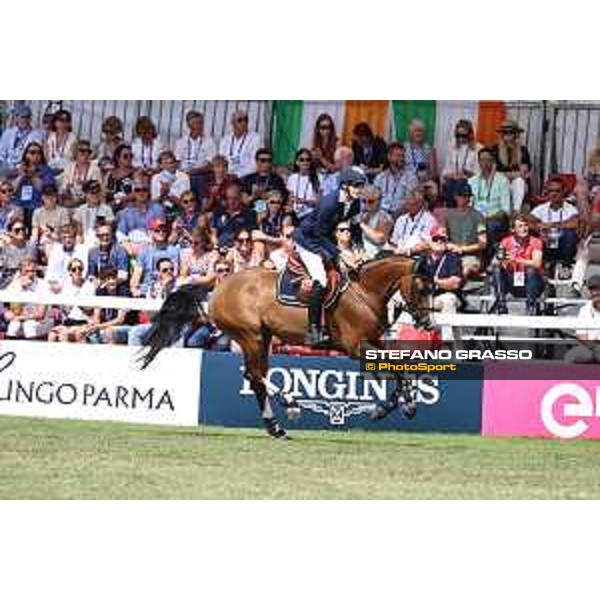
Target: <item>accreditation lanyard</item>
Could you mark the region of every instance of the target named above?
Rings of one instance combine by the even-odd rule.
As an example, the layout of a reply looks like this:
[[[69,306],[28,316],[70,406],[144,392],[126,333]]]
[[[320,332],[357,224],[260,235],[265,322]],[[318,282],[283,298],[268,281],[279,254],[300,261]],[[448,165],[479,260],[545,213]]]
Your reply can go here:
[[[554,224],[555,223],[552,219],[552,213],[556,211],[551,211],[551,206],[549,205],[547,209],[547,218],[548,216],[547,222],[550,223]],[[562,223],[563,219],[562,217],[563,213],[563,207],[561,207],[558,212],[559,212],[559,221],[556,223]]]
[[[153,157],[154,142],[153,140],[148,149],[148,156],[149,160],[147,163],[145,159],[146,149],[147,147],[142,140],[141,143],[141,159],[142,167],[146,168],[153,167]]]
[[[485,198],[486,204],[489,203],[491,196],[494,182],[495,178],[495,172],[489,184],[488,185],[486,181],[486,185],[487,189]],[[481,175],[478,184],[478,190],[477,197],[480,201],[482,197],[481,183],[482,185],[483,178]]]
[[[455,170],[456,172],[460,171],[464,171],[468,157],[471,151],[468,145],[465,145],[465,153],[463,157],[462,164],[461,168],[459,169],[458,165],[459,161],[459,155],[460,147],[457,148],[457,151],[455,159]]]
[[[58,139],[58,135],[55,135],[52,155],[56,157],[64,157],[64,154],[69,135],[68,133],[64,138],[62,144],[59,144]]]
[[[298,173],[296,182],[295,191],[295,195],[298,200],[308,200],[307,194],[309,189],[312,185],[308,176],[304,176]],[[303,191],[300,195],[300,183],[302,177],[306,177],[306,183]],[[313,192],[314,195],[314,189]]]
[[[424,214],[423,208],[416,216],[412,221],[412,225],[409,232],[408,238],[412,237],[420,224]],[[402,232],[401,239],[404,240],[407,232],[407,230],[410,224],[410,218],[407,214],[407,218],[404,224]]]
[[[79,168],[79,165],[75,164],[73,176],[73,183],[80,184],[86,181],[90,167],[90,165],[87,165],[84,172],[82,174]]]
[[[197,142],[190,137],[188,137],[187,144],[187,158],[188,162],[198,163],[199,158],[201,151],[203,147],[203,140],[202,136]]]
[[[232,136],[230,144],[229,152],[229,156],[233,158],[234,156],[238,158],[238,161],[241,156],[244,145],[247,137],[247,133],[244,133],[238,146],[236,150],[235,145],[235,134],[232,133]]]
[[[402,184],[402,178],[403,176],[402,173],[399,177],[395,175],[389,170],[385,180],[385,196],[395,198],[399,188]],[[392,181],[390,185],[390,183],[390,177]],[[391,188],[391,196],[390,193],[390,186]]]

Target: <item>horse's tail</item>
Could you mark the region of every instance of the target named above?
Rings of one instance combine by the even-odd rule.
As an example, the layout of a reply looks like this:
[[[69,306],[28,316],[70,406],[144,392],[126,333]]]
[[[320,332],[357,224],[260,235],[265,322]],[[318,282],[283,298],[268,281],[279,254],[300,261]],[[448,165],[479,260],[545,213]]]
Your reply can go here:
[[[206,317],[202,304],[206,299],[208,291],[204,286],[185,285],[168,296],[160,310],[152,320],[152,326],[144,338],[144,345],[146,349],[140,358],[142,370],[151,363],[161,350],[172,345],[181,335],[185,325],[190,324],[200,316]]]

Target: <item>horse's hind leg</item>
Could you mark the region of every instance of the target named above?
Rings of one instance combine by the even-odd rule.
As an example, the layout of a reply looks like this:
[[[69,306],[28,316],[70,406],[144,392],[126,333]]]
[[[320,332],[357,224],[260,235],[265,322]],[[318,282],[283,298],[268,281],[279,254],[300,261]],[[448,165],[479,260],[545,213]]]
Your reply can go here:
[[[286,432],[277,420],[273,412],[266,386],[266,378],[268,370],[268,345],[260,335],[255,338],[246,338],[238,341],[243,351],[245,360],[245,376],[249,381],[250,386],[256,397],[264,424],[268,434],[275,438],[282,438],[286,437]]]
[[[389,398],[378,404],[371,415],[372,420],[380,420],[386,417],[392,412],[399,407],[403,415],[410,420],[416,416],[417,407],[414,395],[414,391],[409,380],[402,375],[395,376],[395,386],[391,393]]]

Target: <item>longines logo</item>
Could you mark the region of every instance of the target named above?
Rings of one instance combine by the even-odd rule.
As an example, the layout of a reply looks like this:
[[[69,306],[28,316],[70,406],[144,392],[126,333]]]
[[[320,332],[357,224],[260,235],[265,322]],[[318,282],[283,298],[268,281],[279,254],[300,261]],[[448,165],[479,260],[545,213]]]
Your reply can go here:
[[[272,389],[293,399],[304,409],[326,417],[331,425],[344,426],[351,417],[370,414],[378,402],[386,400],[392,388],[389,380],[363,379],[359,371],[351,371],[328,369],[309,369],[277,367],[270,369],[267,377],[269,385]],[[429,405],[437,403],[440,398],[439,382],[436,378],[428,375],[424,375],[411,380],[417,401]],[[240,395],[254,395],[247,380],[242,378],[243,384]]]

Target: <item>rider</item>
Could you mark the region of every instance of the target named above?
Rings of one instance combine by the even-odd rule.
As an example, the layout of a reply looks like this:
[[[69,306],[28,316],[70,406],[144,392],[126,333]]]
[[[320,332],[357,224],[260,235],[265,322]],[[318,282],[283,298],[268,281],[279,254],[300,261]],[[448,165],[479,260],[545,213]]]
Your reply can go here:
[[[317,207],[303,218],[293,234],[296,249],[306,268],[313,283],[308,311],[308,329],[305,341],[309,346],[319,346],[330,341],[329,336],[323,332],[321,325],[322,319],[322,308],[327,281],[324,259],[332,260],[338,257],[339,251],[334,240],[337,225],[342,221],[350,221],[359,228],[360,202],[361,190],[367,182],[366,174],[358,167],[349,167],[340,173],[340,187],[335,191],[322,197],[319,201]]]

